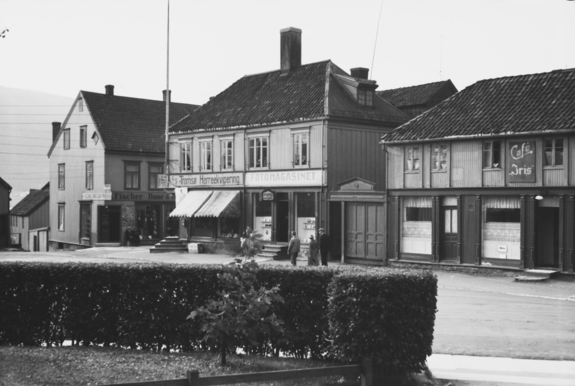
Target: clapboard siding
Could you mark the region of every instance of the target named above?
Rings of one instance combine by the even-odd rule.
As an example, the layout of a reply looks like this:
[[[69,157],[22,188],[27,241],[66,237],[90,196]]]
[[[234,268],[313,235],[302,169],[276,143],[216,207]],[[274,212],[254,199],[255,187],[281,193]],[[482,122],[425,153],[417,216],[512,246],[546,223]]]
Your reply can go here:
[[[396,189],[403,188],[403,173],[404,168],[403,161],[403,146],[388,146],[387,149],[388,173],[387,179],[388,187],[391,189]],[[384,163],[380,165],[384,168]]]
[[[452,170],[451,174],[452,178],[451,185],[453,187],[477,187],[481,186],[482,156],[482,141],[467,141],[463,142],[456,142],[451,145],[451,161],[450,165]]]

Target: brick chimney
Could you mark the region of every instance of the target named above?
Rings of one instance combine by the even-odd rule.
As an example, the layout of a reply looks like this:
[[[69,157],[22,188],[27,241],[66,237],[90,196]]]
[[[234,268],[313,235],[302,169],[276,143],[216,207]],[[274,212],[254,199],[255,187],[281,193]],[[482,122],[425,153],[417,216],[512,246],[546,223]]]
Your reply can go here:
[[[281,40],[280,44],[281,52],[281,75],[287,75],[291,70],[301,66],[301,29],[292,27],[280,30]]]
[[[53,140],[54,141],[55,141],[57,137],[61,127],[61,122],[52,122],[52,128],[53,136],[52,134]]]
[[[106,95],[113,96],[114,94],[114,86],[112,85],[106,85],[106,87],[105,85]]]
[[[164,90],[162,91],[163,95],[163,100],[165,103],[166,99],[166,94],[168,94],[169,101],[171,102],[171,92],[172,92],[170,89],[168,93],[167,90]]]
[[[351,76],[355,78],[368,80],[369,69],[368,68],[358,67],[357,68],[353,68],[350,70],[351,74]]]

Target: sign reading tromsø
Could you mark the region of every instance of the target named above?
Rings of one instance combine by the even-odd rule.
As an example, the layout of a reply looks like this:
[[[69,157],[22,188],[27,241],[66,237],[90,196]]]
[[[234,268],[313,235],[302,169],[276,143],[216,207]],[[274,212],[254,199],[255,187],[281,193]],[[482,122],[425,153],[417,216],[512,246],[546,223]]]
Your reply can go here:
[[[509,141],[508,167],[509,182],[536,182],[535,175],[535,141]]]
[[[227,186],[239,186],[243,185],[243,173],[219,173],[215,174],[200,174],[178,175],[170,175],[169,185],[167,175],[160,175],[159,180],[159,188],[188,187],[195,187],[200,186],[207,187],[212,186],[216,187]]]

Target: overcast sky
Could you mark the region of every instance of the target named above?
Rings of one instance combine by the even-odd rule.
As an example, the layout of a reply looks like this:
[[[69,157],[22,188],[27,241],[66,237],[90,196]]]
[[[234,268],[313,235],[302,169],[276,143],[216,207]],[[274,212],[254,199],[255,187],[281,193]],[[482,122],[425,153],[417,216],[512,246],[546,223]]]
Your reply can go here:
[[[170,85],[174,102],[202,104],[244,75],[277,70],[280,62],[279,42],[281,29],[292,26],[302,29],[302,64],[330,59],[345,71],[355,67],[370,67],[370,77],[378,82],[380,90],[451,79],[459,90],[481,79],[541,72],[575,67],[575,1],[559,0],[263,0],[170,0]],[[161,100],[161,90],[166,88],[167,0],[0,0],[0,31],[8,28],[5,38],[0,39],[0,86],[35,90],[73,98],[81,90],[104,92],[105,84],[113,84],[117,95]]]

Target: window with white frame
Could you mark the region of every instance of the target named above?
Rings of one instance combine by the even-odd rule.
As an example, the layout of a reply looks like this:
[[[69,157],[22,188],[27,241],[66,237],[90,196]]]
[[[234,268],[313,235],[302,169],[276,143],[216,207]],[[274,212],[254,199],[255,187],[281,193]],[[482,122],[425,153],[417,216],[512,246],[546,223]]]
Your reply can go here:
[[[58,231],[64,231],[65,229],[65,204],[63,203],[59,203],[58,206]]]
[[[86,175],[86,184],[85,186],[87,190],[93,190],[94,182],[94,178],[93,161],[87,161],[86,164],[86,171],[85,169]]]
[[[405,154],[405,171],[418,171],[420,168],[420,152],[418,146],[407,146]]]
[[[310,150],[309,143],[309,132],[297,132],[292,134],[293,140],[293,164],[295,167],[302,166],[309,166],[309,154]]]
[[[212,171],[212,139],[208,140],[203,140],[199,142],[200,154],[200,171]]]
[[[124,188],[127,190],[140,190],[140,162],[136,161],[124,161]]]
[[[431,163],[432,167],[432,171],[446,171],[448,164],[448,148],[447,144],[434,144],[432,146]]]
[[[61,190],[65,190],[65,164],[58,164],[58,189]]]
[[[501,164],[502,152],[501,141],[496,140],[494,141],[485,141],[483,144],[483,169],[501,169]]]
[[[70,129],[64,129],[63,134],[63,146],[64,150],[66,150],[70,149]]]
[[[87,126],[83,125],[85,126],[80,126],[80,147],[82,148],[86,148],[87,146]]]
[[[149,190],[155,190],[160,189],[159,180],[160,175],[163,174],[163,164],[161,163],[149,163],[148,168],[148,186]]]
[[[249,139],[249,159],[248,164],[250,168],[267,168],[269,164],[268,158],[269,156],[269,139],[266,135],[261,137],[254,137]]]
[[[192,141],[191,140],[185,141],[180,142],[180,172],[188,171],[192,171]]]
[[[555,138],[553,139],[544,139],[544,166],[563,166],[563,138]]]
[[[233,139],[221,139],[220,144],[221,163],[220,165],[222,170],[233,170],[234,166],[234,154],[233,149],[234,143]]]
[[[358,102],[362,105],[369,106],[373,106],[374,91],[373,90],[369,90],[358,88],[357,92],[357,96]]]

